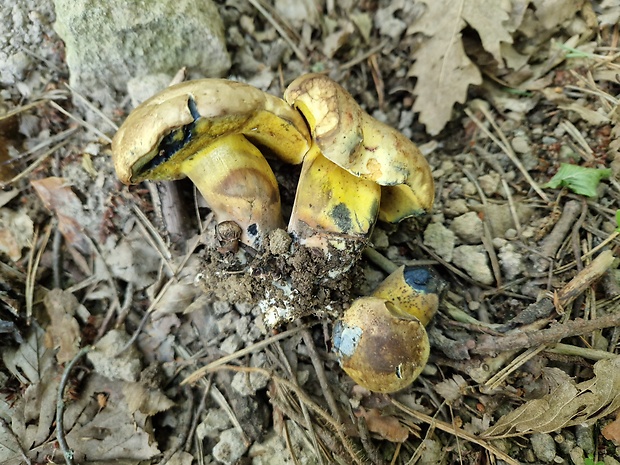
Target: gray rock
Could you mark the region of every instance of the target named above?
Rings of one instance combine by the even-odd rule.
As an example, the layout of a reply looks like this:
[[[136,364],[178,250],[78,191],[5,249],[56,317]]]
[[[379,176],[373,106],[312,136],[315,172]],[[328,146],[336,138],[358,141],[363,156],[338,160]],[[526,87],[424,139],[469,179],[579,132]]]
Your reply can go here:
[[[127,83],[127,91],[130,98],[132,106],[135,107],[169,85],[172,79],[171,75],[163,73],[149,75],[131,78]]]
[[[55,0],[56,14],[55,29],[65,43],[66,59],[70,72],[70,83],[73,88],[87,97],[105,105],[113,103],[115,91],[124,91],[130,78],[159,73],[175,74],[181,67],[186,66],[192,71],[209,76],[222,76],[230,67],[230,58],[226,49],[222,22],[215,4],[211,1],[178,0],[173,2],[154,0],[148,3],[111,0],[104,2],[93,0]]]
[[[510,280],[514,279],[525,271],[524,256],[515,250],[515,246],[511,243],[507,243],[501,247],[498,254],[500,265],[505,279]]]
[[[485,195],[490,196],[494,195],[498,191],[501,180],[500,176],[495,172],[483,175],[478,178],[478,182]]]
[[[512,139],[511,144],[513,149],[518,153],[523,154],[527,153],[531,151],[530,142],[526,137],[522,136],[517,136]]]
[[[201,440],[208,438],[214,439],[219,437],[221,431],[230,428],[231,424],[230,419],[224,410],[217,408],[207,409],[207,413],[203,421],[197,425],[196,432],[197,437]]]
[[[494,278],[488,262],[488,258],[485,249],[481,246],[463,245],[454,249],[453,256],[453,263],[464,271],[473,279],[483,284],[490,285],[494,283]]]
[[[484,231],[483,224],[477,213],[473,212],[469,212],[455,218],[450,226],[450,228],[463,243],[470,244],[481,244]]]
[[[448,262],[452,261],[456,237],[453,231],[447,228],[442,223],[430,223],[424,232],[424,245],[425,245],[435,250],[438,255]]]
[[[123,350],[130,338],[124,331],[111,330],[97,343],[95,349],[91,350],[87,355],[88,360],[92,363],[95,372],[110,379],[118,379],[130,382],[138,381],[141,370],[141,364],[138,351],[132,344],[128,349]]]
[[[555,442],[553,438],[550,434],[544,433],[537,433],[532,435],[530,439],[532,446],[532,448],[537,458],[543,462],[548,463],[552,462],[556,455],[556,446]]]
[[[212,452],[214,459],[221,463],[228,464],[232,464],[242,457],[247,448],[239,431],[234,428],[226,430],[221,433],[219,442],[213,448]]]
[[[593,454],[595,450],[594,430],[594,426],[582,425],[576,425],[575,430],[576,439],[577,445],[581,448],[588,454]]]

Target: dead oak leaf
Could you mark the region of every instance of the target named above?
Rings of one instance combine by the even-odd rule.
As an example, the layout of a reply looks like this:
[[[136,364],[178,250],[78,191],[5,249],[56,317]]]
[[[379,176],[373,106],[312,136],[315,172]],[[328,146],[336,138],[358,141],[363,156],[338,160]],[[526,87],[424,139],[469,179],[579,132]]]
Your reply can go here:
[[[382,415],[378,409],[365,409],[361,407],[355,411],[356,417],[365,419],[369,431],[377,434],[386,440],[397,443],[403,443],[409,438],[409,429],[400,422],[396,417],[389,415]]]
[[[535,433],[548,433],[579,424],[592,424],[617,410],[620,406],[620,357],[598,361],[593,367],[594,377],[578,384],[564,372],[556,368],[546,369],[544,374],[549,386],[549,393],[540,398],[529,401],[498,420],[496,424],[486,431],[483,436],[487,438]]]
[[[419,113],[419,121],[425,125],[428,133],[432,135],[439,133],[451,118],[452,109],[455,103],[463,103],[466,99],[469,86],[482,84],[481,73],[464,52],[461,30],[467,25],[462,15],[465,1],[455,2],[448,0],[425,0],[426,12],[408,29],[408,33],[422,33],[426,38],[415,52],[415,61],[407,75],[416,77],[417,81],[414,90],[416,97],[413,110]]]
[[[46,330],[46,346],[52,348],[59,348],[56,357],[59,364],[63,364],[73,359],[79,349],[81,338],[81,331],[78,323],[74,316],[80,304],[76,297],[71,293],[58,289],[54,289],[47,293],[44,299],[44,304],[50,319],[50,323]]]

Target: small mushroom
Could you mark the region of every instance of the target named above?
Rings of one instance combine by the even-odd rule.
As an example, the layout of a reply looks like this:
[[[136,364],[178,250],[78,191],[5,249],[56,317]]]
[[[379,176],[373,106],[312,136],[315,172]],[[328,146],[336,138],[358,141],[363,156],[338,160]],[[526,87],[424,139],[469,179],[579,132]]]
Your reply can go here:
[[[334,324],[332,343],[342,368],[355,382],[371,391],[383,393],[395,392],[408,386],[419,376],[429,358],[430,346],[424,326],[432,317],[437,310],[440,296],[446,286],[444,281],[431,269],[426,267],[400,267],[384,281],[371,296],[357,299]]]
[[[118,177],[125,183],[137,183],[143,180],[173,180],[188,176],[196,185],[213,211],[218,222],[232,220],[242,227],[241,242],[260,249],[262,240],[269,231],[282,226],[278,185],[270,167],[257,147],[289,163],[300,163],[309,148],[310,138],[303,117],[282,100],[244,83],[217,79],[202,79],[171,86],[143,103],[132,111],[114,137],[112,144],[113,157]]]

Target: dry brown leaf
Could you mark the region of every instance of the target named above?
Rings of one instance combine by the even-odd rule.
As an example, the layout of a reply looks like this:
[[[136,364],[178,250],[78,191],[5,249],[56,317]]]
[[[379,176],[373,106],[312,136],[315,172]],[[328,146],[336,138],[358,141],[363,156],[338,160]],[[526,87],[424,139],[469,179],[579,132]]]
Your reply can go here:
[[[536,16],[540,21],[546,30],[550,30],[555,28],[560,25],[565,21],[575,16],[575,15],[581,8],[585,0],[532,0],[536,10],[535,11]]]
[[[620,445],[620,410],[616,414],[616,419],[612,422],[606,425],[601,431],[602,435],[608,440],[613,441],[616,445]]]
[[[579,424],[592,424],[620,408],[620,356],[612,359],[599,360],[594,366],[594,378],[578,384],[563,371],[555,368],[546,369],[544,374],[549,386],[549,392],[541,398],[529,401],[503,417],[493,426],[484,433],[483,437],[490,438],[508,435],[518,435],[530,433],[547,433],[556,431],[562,428]]]
[[[377,434],[388,441],[401,443],[407,441],[409,434],[409,430],[395,417],[387,415],[382,415],[380,410],[376,409],[371,409],[367,410],[361,407],[355,411],[356,417],[365,419],[369,431]]]
[[[502,64],[501,45],[503,43],[512,44],[513,40],[509,30],[506,27],[510,18],[509,13],[511,9],[510,2],[495,2],[491,8],[487,0],[469,0],[463,2],[462,17],[469,25],[477,31],[485,50],[493,55],[494,59],[500,64]]]
[[[51,177],[43,179],[37,180],[32,180],[31,183],[40,199],[49,210],[56,214],[58,221],[58,229],[68,243],[84,254],[88,253],[90,249],[88,238],[83,232],[85,217],[81,200],[77,196],[72,190],[69,183],[66,179],[57,177]]]
[[[151,416],[168,409],[174,406],[174,402],[167,397],[158,389],[149,388],[138,382],[133,383],[125,383],[123,387],[123,394],[128,405],[129,410],[132,414],[138,411],[146,415]]]
[[[3,207],[0,211],[0,252],[4,252],[11,260],[16,261],[22,257],[22,249],[31,245],[32,239],[34,232],[34,226],[32,221],[28,215],[22,211],[14,211]]]
[[[44,304],[47,312],[50,318],[50,323],[47,328],[45,342],[47,347],[55,349],[58,348],[56,355],[57,360],[60,365],[73,359],[79,350],[81,335],[80,327],[74,316],[80,304],[77,299],[72,293],[58,289],[54,289],[47,293],[44,299]]]
[[[410,26],[407,33],[422,33],[426,38],[415,52],[415,62],[408,72],[408,76],[415,76],[417,80],[414,90],[416,97],[413,110],[419,113],[419,121],[425,125],[428,133],[432,135],[439,133],[451,118],[452,109],[455,103],[463,103],[466,99],[469,86],[482,84],[481,73],[466,55],[463,46],[461,32],[466,23],[461,14],[464,0],[457,2],[446,0],[424,0],[426,10],[419,20]]]

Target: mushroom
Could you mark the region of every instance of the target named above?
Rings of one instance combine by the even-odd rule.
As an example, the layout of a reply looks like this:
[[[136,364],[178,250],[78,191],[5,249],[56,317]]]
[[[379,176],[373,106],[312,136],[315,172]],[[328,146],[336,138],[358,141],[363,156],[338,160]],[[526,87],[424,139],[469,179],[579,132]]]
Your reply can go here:
[[[174,85],[153,96],[133,110],[117,132],[112,143],[113,158],[118,177],[125,183],[137,183],[143,180],[172,180],[189,176],[206,199],[218,222],[235,221],[242,229],[240,241],[259,249],[265,234],[282,225],[278,185],[272,171],[259,149],[290,163],[300,163],[309,148],[310,138],[303,117],[282,100],[244,83],[218,79],[203,79]]]
[[[334,350],[344,371],[358,384],[373,392],[388,393],[398,391],[410,385],[419,376],[429,358],[430,346],[425,327],[437,310],[440,296],[447,284],[429,267],[400,267],[383,281],[371,296],[358,298],[334,324],[332,341]]]
[[[381,197],[379,209],[379,219],[389,222],[398,222],[405,218],[423,214],[432,208],[434,197],[434,185],[430,167],[415,144],[395,129],[377,120],[362,110],[349,93],[337,83],[327,76],[319,74],[308,74],[298,78],[289,85],[284,94],[284,99],[300,111],[310,127],[313,142],[317,145],[324,157],[342,169],[361,179],[373,182],[381,186]],[[299,213],[301,205],[295,205],[289,225],[289,230],[298,231],[303,218]],[[359,202],[357,206],[350,202],[351,217],[358,216],[358,208],[362,216],[367,216],[372,206]],[[333,230],[338,231],[339,227],[335,224]]]

